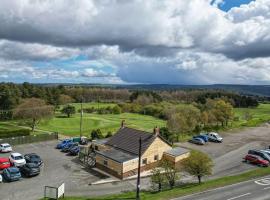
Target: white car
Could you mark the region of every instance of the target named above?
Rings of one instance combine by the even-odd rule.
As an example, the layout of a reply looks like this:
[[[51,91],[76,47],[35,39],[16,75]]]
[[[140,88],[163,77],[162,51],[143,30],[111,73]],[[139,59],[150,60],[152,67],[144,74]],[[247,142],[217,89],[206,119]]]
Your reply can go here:
[[[206,134],[207,135],[209,140],[215,142],[222,142],[223,140],[223,139],[219,134],[214,132],[211,132]]]
[[[2,175],[0,173],[0,184],[3,180]]]
[[[22,166],[26,164],[26,161],[23,156],[19,153],[11,153],[11,155],[9,157],[10,162],[13,166],[18,167]]]
[[[0,152],[11,152],[12,150],[11,144],[10,146],[8,143],[2,143],[4,144],[0,144]]]

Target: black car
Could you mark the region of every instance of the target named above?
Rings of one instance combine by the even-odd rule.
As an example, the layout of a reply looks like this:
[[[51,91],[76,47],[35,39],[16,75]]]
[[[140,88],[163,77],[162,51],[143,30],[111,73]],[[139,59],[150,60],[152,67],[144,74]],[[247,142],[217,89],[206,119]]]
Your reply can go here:
[[[34,153],[29,153],[31,154],[25,154],[24,157],[26,161],[26,163],[34,163],[38,165],[38,166],[42,165],[43,162],[39,155],[38,155]]]
[[[268,160],[266,161],[270,162],[270,157],[267,153],[260,150],[250,150],[249,149],[248,154],[255,155],[259,156],[265,160]]]
[[[38,175],[40,172],[40,168],[37,164],[33,163],[26,163],[25,165],[20,168],[21,173],[28,177]]]

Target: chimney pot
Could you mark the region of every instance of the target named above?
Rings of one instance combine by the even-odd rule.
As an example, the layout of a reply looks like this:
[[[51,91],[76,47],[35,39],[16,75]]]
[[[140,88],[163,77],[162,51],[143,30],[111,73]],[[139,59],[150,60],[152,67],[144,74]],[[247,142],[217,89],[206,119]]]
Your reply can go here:
[[[121,124],[121,128],[124,128],[125,126],[125,120],[122,120]]]
[[[158,136],[160,131],[160,130],[157,126],[154,128],[154,132],[155,136]]]

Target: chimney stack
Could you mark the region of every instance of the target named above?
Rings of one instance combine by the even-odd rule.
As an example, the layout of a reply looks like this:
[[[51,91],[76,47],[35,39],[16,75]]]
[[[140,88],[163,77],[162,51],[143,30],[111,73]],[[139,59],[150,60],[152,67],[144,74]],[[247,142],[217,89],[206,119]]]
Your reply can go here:
[[[125,120],[122,120],[121,125],[121,129],[125,128]]]
[[[160,131],[160,130],[157,126],[154,128],[154,132],[155,136],[158,136]]]

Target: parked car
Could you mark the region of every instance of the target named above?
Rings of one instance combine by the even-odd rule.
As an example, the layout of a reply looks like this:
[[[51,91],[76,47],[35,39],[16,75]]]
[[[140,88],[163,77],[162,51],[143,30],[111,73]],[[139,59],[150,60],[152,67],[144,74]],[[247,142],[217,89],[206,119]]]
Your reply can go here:
[[[80,142],[79,143],[80,145],[84,145],[88,144],[88,138],[84,136],[82,136]]]
[[[188,141],[191,143],[192,143],[200,145],[204,145],[205,143],[205,141],[203,139],[199,138],[194,138],[194,137],[190,140]]]
[[[12,167],[8,168],[4,169],[4,170],[2,174],[3,178],[7,181],[11,182],[12,181],[17,181],[21,178],[21,174],[18,168],[16,167]]]
[[[195,138],[202,138],[200,139],[204,140],[204,142],[208,142],[208,136],[206,135],[199,135],[192,137]]]
[[[23,156],[19,153],[11,153],[11,155],[9,157],[10,162],[13,166],[18,167],[22,166],[27,163],[26,162],[26,161]]]
[[[0,144],[0,152],[4,152],[2,153],[6,152],[4,153],[8,152],[11,152],[12,150],[12,149],[11,145],[7,143],[2,143],[4,144]]]
[[[56,148],[58,149],[62,149],[63,148],[68,144],[74,141],[71,141],[73,140],[67,139],[62,141],[58,144],[57,144]]]
[[[222,142],[223,140],[223,139],[219,134],[214,132],[211,132],[206,134],[208,137],[209,141],[216,142]]]
[[[268,167],[269,165],[269,161],[268,161],[264,159],[259,156],[250,154],[249,154],[244,157],[244,161],[250,163],[260,166],[264,167]]]
[[[68,151],[76,146],[78,146],[78,143],[75,143],[71,142],[73,143],[68,143],[65,147],[61,149],[61,152],[66,152],[64,153],[68,152],[70,152]]]
[[[0,160],[0,170],[2,170],[6,168],[8,168],[12,165],[11,164],[8,158],[4,157],[1,157]]]
[[[25,154],[24,157],[26,161],[26,163],[34,163],[38,165],[38,166],[42,165],[43,162],[39,155],[38,155],[35,153],[28,153],[30,154]]]
[[[270,157],[267,153],[262,151],[263,150],[250,150],[249,149],[248,154],[255,155],[259,156],[265,160],[268,160],[266,161],[270,162]]]
[[[40,169],[39,165],[38,165],[34,163],[28,163],[26,164],[20,168],[21,173],[28,177],[38,175],[40,173]]]
[[[78,155],[80,151],[80,147],[78,146],[76,146],[72,148],[69,150],[68,156],[69,155],[75,156]]]

